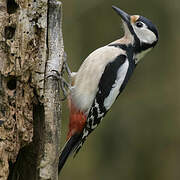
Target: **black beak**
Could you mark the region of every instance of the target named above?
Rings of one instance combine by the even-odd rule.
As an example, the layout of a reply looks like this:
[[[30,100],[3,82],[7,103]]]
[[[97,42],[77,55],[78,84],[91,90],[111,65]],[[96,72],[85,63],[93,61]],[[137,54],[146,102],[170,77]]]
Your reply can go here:
[[[116,11],[119,16],[120,14],[120,16],[129,26],[130,22],[130,15],[129,15],[125,12],[115,6],[112,6],[112,8]]]

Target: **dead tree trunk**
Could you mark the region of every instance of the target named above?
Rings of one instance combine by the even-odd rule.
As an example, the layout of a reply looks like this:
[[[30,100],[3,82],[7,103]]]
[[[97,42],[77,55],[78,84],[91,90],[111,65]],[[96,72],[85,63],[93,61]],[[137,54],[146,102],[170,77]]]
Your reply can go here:
[[[60,140],[60,124],[61,114],[59,84],[56,78],[48,76],[53,74],[54,70],[61,72],[64,59],[63,58],[64,50],[62,32],[62,9],[61,2],[54,0],[1,0],[0,3],[0,180],[25,180],[34,180],[41,179],[58,180],[57,168]]]

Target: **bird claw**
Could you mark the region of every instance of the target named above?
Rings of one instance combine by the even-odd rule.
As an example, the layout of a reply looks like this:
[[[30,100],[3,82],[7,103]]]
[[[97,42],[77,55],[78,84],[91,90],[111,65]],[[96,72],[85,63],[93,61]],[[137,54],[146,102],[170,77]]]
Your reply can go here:
[[[59,99],[62,101],[66,100],[66,99],[68,95],[68,91],[69,90],[71,89],[71,81],[72,77],[71,76],[71,72],[66,60],[67,60],[67,57],[65,52],[64,54],[64,60],[61,73],[60,72],[56,70],[53,70],[51,71],[56,73],[54,74],[52,74],[46,77],[46,78],[53,77],[54,77],[60,81],[60,85],[63,93],[63,98]],[[67,82],[63,77],[64,72],[67,72],[68,76],[69,80],[70,78],[70,83]],[[66,88],[68,89],[68,90],[67,91]]]
[[[71,81],[72,77],[71,75],[72,73],[67,63],[67,55],[65,51],[64,53],[64,59],[62,72],[64,73],[64,70],[67,72],[69,80],[70,79]]]

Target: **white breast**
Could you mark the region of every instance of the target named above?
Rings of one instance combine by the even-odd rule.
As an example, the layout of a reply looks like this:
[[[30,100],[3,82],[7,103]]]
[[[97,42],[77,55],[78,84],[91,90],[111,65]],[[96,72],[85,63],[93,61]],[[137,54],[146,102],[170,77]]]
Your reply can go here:
[[[105,68],[108,63],[113,61],[115,58],[121,54],[125,54],[125,53],[122,49],[111,46],[105,46],[96,50],[89,55],[85,60],[78,71],[75,77],[74,85],[72,88],[71,97],[72,95],[72,100],[75,106],[79,109],[85,112],[90,108],[92,104],[96,94],[98,90],[98,85],[103,72]]]

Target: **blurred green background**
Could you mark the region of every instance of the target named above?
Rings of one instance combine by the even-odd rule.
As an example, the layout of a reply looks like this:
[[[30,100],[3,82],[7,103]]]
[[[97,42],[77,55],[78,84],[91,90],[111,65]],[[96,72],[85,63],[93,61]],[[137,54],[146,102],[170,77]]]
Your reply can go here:
[[[68,55],[68,62],[72,71],[77,71],[81,63],[92,51],[113,41],[119,38],[123,35],[121,20],[119,16],[111,9],[111,5],[115,5],[130,14],[139,14],[151,19],[153,23],[157,25],[160,37],[158,45],[141,61],[126,88],[98,128],[92,133],[75,159],[69,158],[60,175],[61,180],[81,179],[88,180],[107,180],[111,179],[116,180],[180,180],[180,79],[180,50],[180,0],[152,0],[150,1],[140,0],[63,0],[63,29],[65,49]],[[64,140],[67,132],[68,118],[67,105],[64,105],[63,124],[62,135]]]

